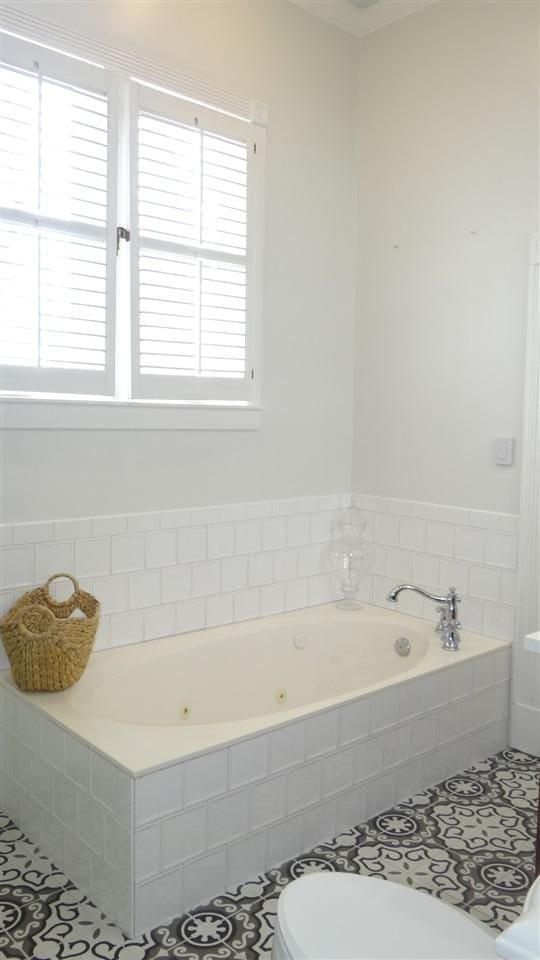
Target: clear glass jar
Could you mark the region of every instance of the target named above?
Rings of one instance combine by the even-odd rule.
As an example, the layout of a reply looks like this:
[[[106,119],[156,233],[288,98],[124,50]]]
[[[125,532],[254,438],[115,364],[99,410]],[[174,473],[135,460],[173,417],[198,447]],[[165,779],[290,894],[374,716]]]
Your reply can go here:
[[[339,536],[328,544],[327,553],[330,566],[338,581],[344,597],[336,602],[336,606],[342,609],[360,609],[362,604],[356,599],[361,583],[371,568],[374,557],[374,545],[365,539],[364,535],[367,524],[367,520],[358,508],[354,504],[343,513],[338,522],[340,530]]]

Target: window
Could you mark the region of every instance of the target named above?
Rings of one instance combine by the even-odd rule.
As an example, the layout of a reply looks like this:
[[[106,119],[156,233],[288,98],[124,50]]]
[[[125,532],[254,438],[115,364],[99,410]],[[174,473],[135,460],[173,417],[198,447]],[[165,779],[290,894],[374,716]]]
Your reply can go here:
[[[2,391],[168,402],[249,404],[254,398],[254,235],[257,146],[252,123],[223,111],[212,109],[142,81],[10,36],[3,36],[0,75],[0,383]]]

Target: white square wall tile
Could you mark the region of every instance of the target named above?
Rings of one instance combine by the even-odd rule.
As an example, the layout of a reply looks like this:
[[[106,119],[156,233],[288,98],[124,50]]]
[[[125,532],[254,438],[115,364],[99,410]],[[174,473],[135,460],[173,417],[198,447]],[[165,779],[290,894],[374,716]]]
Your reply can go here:
[[[354,775],[355,755],[354,748],[350,747],[344,750],[335,752],[326,757],[323,762],[323,797],[327,797],[337,793],[343,792],[353,785]]]
[[[77,792],[74,786],[59,776],[53,776],[52,793],[52,811],[56,818],[66,827],[74,832],[76,831],[76,802]]]
[[[268,553],[251,554],[248,559],[248,582],[250,586],[258,586],[272,582],[274,578],[274,558],[272,553]]]
[[[77,800],[77,834],[80,839],[96,853],[103,858],[104,852],[104,827],[105,821],[103,808],[96,802],[85,795],[78,793]]]
[[[111,573],[111,542],[110,538],[100,538],[102,539],[80,540],[75,541],[75,575],[78,577],[97,576]]]
[[[236,527],[236,554],[247,554],[259,552],[261,548],[262,534],[261,522],[257,520],[238,523]]]
[[[62,540],[87,539],[91,537],[91,518],[75,518],[55,521],[54,526],[54,540]]]
[[[364,821],[366,817],[366,786],[358,786],[337,797],[336,800],[336,823],[335,828],[338,835],[341,831],[346,830],[355,825]]]
[[[159,525],[160,521],[158,513],[142,513],[138,514],[131,514],[127,516],[127,533],[140,533],[159,529]]]
[[[483,634],[502,640],[513,641],[515,632],[515,607],[492,603],[484,603]]]
[[[285,606],[286,610],[292,610],[304,608],[308,605],[308,583],[307,579],[298,579],[294,580],[290,580],[285,583]]]
[[[222,522],[234,522],[246,519],[247,511],[247,504],[243,503],[234,503],[228,504],[219,507],[219,517]]]
[[[135,825],[140,825],[148,821],[162,817],[179,809],[182,804],[182,767],[179,763],[148,774],[135,779]]]
[[[441,556],[452,557],[454,553],[454,527],[449,524],[441,524],[428,522],[427,527],[427,532],[426,549],[428,553]]]
[[[230,760],[230,787],[240,786],[257,780],[267,775],[268,769],[269,738],[266,734],[248,739],[233,745],[229,748]]]
[[[183,909],[188,910],[194,907],[227,889],[226,856],[226,850],[223,848],[189,863],[184,866],[184,900]]]
[[[414,551],[424,551],[426,544],[426,524],[424,520],[406,518],[400,520],[399,533],[399,545],[403,548]]]
[[[339,710],[331,710],[311,717],[306,720],[306,757],[309,758],[320,755],[336,748],[338,742]]]
[[[263,551],[280,549],[286,547],[287,532],[286,519],[281,517],[275,517],[262,520],[262,547]]]
[[[303,814],[302,818],[303,822],[302,827],[302,845],[304,850],[307,850],[326,839],[335,836],[336,806],[336,801],[332,799],[306,810]]]
[[[163,529],[184,527],[197,522],[195,515],[202,516],[203,512],[215,511],[215,517],[217,520],[217,508],[201,508],[199,511],[186,509],[180,509],[164,511],[160,512],[160,527]]]
[[[500,570],[496,568],[485,567],[478,565],[472,565],[470,571],[470,592],[472,596],[481,599],[497,601],[500,595]]]
[[[105,615],[124,611],[128,609],[128,574],[118,574],[110,576],[95,578],[93,585],[93,591],[101,605],[101,613]]]
[[[460,593],[465,594],[469,593],[469,578],[470,568],[467,562],[443,559],[440,565],[440,582],[442,587],[451,586],[455,587]]]
[[[449,699],[449,678],[448,671],[444,669],[428,675],[424,679],[424,704],[426,710],[432,710],[447,703]]]
[[[87,792],[89,788],[90,762],[90,752],[88,747],[71,735],[66,734],[65,741],[65,772],[66,776],[83,790]]]
[[[300,577],[309,576],[314,576],[327,570],[326,558],[323,547],[319,544],[309,544],[298,547],[298,572]]]
[[[279,771],[305,761],[306,728],[304,720],[288,724],[282,728],[273,731],[269,734],[270,740],[270,768],[271,772]]]
[[[143,570],[145,566],[145,557],[146,541],[144,535],[134,534],[129,534],[124,536],[113,537],[111,542],[112,556],[112,572],[128,572],[138,570]]]
[[[415,554],[413,560],[413,576],[415,582],[432,588],[437,588],[440,581],[440,560],[436,557],[419,554]],[[400,597],[400,602],[403,595],[403,593]]]
[[[112,614],[110,620],[110,643],[112,647],[119,646],[126,644],[138,643],[144,639],[144,611],[140,610]]]
[[[235,793],[229,793],[225,796],[211,801],[208,806],[208,848],[220,846],[248,833],[248,794],[246,789]]]
[[[113,813],[116,811],[116,793],[117,769],[115,765],[105,758],[93,750],[90,753],[90,793],[93,798],[97,800]]]
[[[274,557],[275,570],[274,575],[277,582],[295,579],[298,575],[298,551],[295,547],[290,549],[280,550],[275,552]]]
[[[302,850],[302,815],[297,815],[267,828],[267,856],[266,867],[269,868],[280,864],[298,855]]]
[[[287,532],[287,546],[291,547],[310,543],[310,521],[308,515],[299,515],[287,518],[286,524]]]
[[[364,698],[344,705],[339,708],[339,742],[343,745],[365,737],[369,735],[369,698]]]
[[[161,834],[160,823],[156,823],[136,831],[134,835],[134,871],[135,881],[143,880],[156,875],[160,872],[161,866]]]
[[[374,733],[391,726],[398,722],[398,715],[399,693],[398,688],[389,688],[391,689],[381,691],[372,695],[370,699],[371,729]]]
[[[332,534],[332,521],[331,514],[327,512],[322,512],[309,515],[310,527],[310,541],[313,543],[322,543],[330,541]]]
[[[211,524],[208,529],[208,559],[216,559],[231,556],[235,553],[235,525],[232,523]]]
[[[165,875],[154,878],[137,886],[135,907],[136,915],[136,934],[158,926],[165,918],[170,919],[181,915],[184,911],[184,904],[182,896],[182,870],[176,870]]]
[[[223,793],[227,788],[228,754],[227,748],[186,761],[185,766],[184,797],[185,806],[194,804]]]
[[[146,535],[146,568],[164,567],[176,564],[177,560],[177,534],[175,530],[167,530],[163,531],[151,532]]]
[[[192,569],[192,597],[196,597],[212,595],[220,592],[220,577],[221,569],[219,560],[216,560],[198,563],[194,563]]]
[[[205,599],[198,599],[188,600],[182,603],[177,604],[177,616],[176,627],[179,632],[183,633],[201,629],[205,627],[206,621],[206,610]]]
[[[411,732],[408,724],[402,723],[398,727],[386,731],[384,735],[384,744],[383,763],[385,771],[409,759]]]
[[[62,729],[54,723],[43,716],[40,723],[41,733],[41,755],[44,760],[60,772],[63,772],[64,766],[64,733]]]
[[[161,821],[161,869],[167,869],[202,853],[206,848],[206,831],[207,813],[206,804],[190,809],[171,817],[166,818]]]
[[[400,538],[400,520],[394,517],[377,514],[375,521],[375,541],[381,544],[391,546],[399,546]]]
[[[250,831],[257,829],[284,817],[286,812],[287,788],[287,780],[285,774],[251,786],[249,797],[249,827]]]
[[[144,639],[148,640],[171,636],[176,632],[176,605],[173,603],[160,605],[155,607],[149,607],[144,610]]]
[[[267,616],[279,613],[283,611],[285,606],[285,593],[284,584],[279,583],[262,586],[260,590],[260,616]]]
[[[228,853],[227,884],[229,888],[234,888],[243,881],[257,876],[264,871],[266,862],[266,834],[262,832],[238,841],[230,845]]]
[[[3,590],[13,587],[17,587],[29,585],[33,583],[35,579],[34,572],[34,551],[32,547],[8,547],[0,550],[0,588]]]
[[[288,812],[293,813],[320,800],[322,788],[322,763],[318,760],[305,764],[290,771],[288,783]]]
[[[189,563],[167,567],[161,570],[161,603],[167,603],[189,599],[191,595],[191,567]]]
[[[486,562],[504,568],[511,569],[515,569],[517,565],[517,557],[518,541],[517,537],[509,534],[487,532],[486,535]]]
[[[54,536],[54,526],[53,522],[37,522],[14,524],[12,530],[14,545],[27,544],[33,544],[52,540]]]
[[[398,717],[400,721],[406,720],[419,715],[423,713],[424,707],[424,693],[425,681],[422,677],[414,680],[400,684],[399,691]]]
[[[457,527],[455,534],[455,558],[459,560],[467,560],[482,563],[485,557],[485,532],[463,527]]]
[[[247,589],[236,591],[234,595],[234,623],[257,618],[260,613],[260,592],[258,587],[252,587]]]
[[[438,746],[446,743],[454,739],[458,736],[459,730],[460,704],[453,704],[440,710],[434,719],[436,728],[436,742]]]
[[[432,749],[435,745],[435,724],[433,716],[425,716],[412,721],[411,726],[411,757],[416,757]]]
[[[68,571],[73,569],[74,559],[74,548],[71,542],[68,541],[64,542],[57,542],[41,543],[36,545],[36,581],[43,582],[50,576],[60,571]]]
[[[221,588],[223,592],[229,592],[244,589],[247,585],[247,558],[243,556],[225,558],[221,564]]]
[[[232,594],[221,594],[206,599],[206,626],[209,628],[233,622],[234,616],[234,599]]]
[[[138,609],[158,604],[160,603],[160,592],[161,588],[160,573],[159,569],[133,573],[129,574],[129,605],[130,609]]]
[[[178,530],[178,559],[180,563],[197,562],[207,560],[207,526],[195,526],[188,528]]]
[[[410,580],[412,576],[412,562],[413,556],[411,552],[397,547],[389,547],[386,553],[386,573],[389,577],[396,578],[396,580]]]
[[[452,701],[454,701],[471,694],[473,681],[473,665],[471,661],[467,661],[452,667],[450,674],[450,696]]]

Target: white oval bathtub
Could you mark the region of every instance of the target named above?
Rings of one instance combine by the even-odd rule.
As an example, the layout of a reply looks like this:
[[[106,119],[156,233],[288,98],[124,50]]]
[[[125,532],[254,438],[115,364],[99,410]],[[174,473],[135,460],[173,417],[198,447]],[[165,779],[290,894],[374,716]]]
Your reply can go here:
[[[464,632],[461,651],[453,654],[444,651],[432,623],[367,605],[360,611],[346,612],[329,605],[94,653],[83,677],[75,687],[58,694],[27,694],[30,701],[134,774],[227,743],[256,732],[440,669],[506,645],[499,641]],[[402,636],[410,641],[410,654],[399,657],[395,644]],[[4,682],[12,682],[5,673]]]

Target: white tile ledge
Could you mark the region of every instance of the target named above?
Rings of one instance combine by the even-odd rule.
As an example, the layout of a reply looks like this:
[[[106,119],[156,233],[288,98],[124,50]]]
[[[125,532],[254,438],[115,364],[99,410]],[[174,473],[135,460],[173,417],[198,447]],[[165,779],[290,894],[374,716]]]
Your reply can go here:
[[[21,395],[13,396],[2,395],[0,399],[3,429],[122,430],[256,430],[260,428],[262,419],[262,407],[256,404],[242,403],[169,403],[160,401],[140,400],[119,401],[110,398],[90,397],[82,399],[53,396],[42,397]]]

